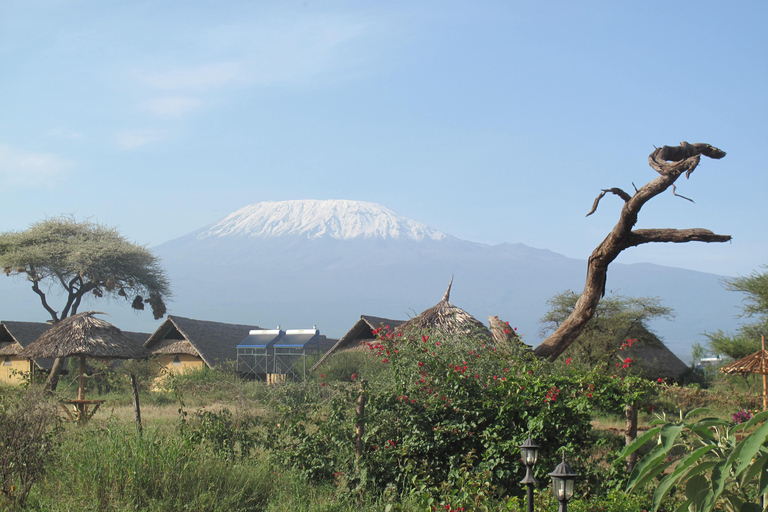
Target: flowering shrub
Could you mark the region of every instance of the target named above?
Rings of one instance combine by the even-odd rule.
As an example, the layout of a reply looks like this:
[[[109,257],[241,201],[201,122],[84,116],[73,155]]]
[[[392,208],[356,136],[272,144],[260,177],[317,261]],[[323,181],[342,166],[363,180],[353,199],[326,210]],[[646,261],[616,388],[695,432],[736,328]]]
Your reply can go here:
[[[737,424],[743,423],[749,421],[752,417],[751,411],[743,409],[733,414],[732,413],[733,422]]]
[[[554,365],[534,357],[531,352],[517,345],[499,346],[476,334],[412,334],[404,336],[387,328],[380,328],[377,339],[363,345],[375,367],[357,363],[354,372],[333,372],[345,376],[343,380],[329,381],[327,370],[312,384],[316,399],[283,409],[280,430],[270,446],[281,464],[297,468],[310,478],[345,486],[346,492],[394,490],[398,493],[417,493],[419,503],[472,511],[480,498],[521,492],[519,481],[524,473],[519,447],[530,434],[542,448],[535,469],[537,479],[548,481],[547,475],[561,460],[560,451],[565,451],[572,466],[584,476],[582,492],[591,492],[621,480],[621,469],[608,476],[606,469],[587,462],[594,440],[590,422],[593,409],[623,412],[625,404],[639,402],[655,392],[658,385],[630,373],[631,359],[610,374],[604,366],[586,371],[566,362],[565,371],[554,371]],[[364,388],[365,406],[363,450],[359,458],[355,453],[355,401]]]

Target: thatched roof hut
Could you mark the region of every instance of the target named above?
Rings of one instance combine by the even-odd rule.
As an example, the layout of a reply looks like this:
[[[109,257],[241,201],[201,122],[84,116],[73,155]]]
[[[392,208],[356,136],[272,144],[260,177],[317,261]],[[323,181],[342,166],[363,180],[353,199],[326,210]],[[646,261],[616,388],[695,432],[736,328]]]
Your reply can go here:
[[[71,316],[58,322],[20,352],[18,356],[26,358],[50,357],[55,358],[76,357],[80,358],[80,373],[78,395],[78,400],[84,400],[86,357],[105,359],[141,359],[149,356],[149,352],[113,325],[93,315],[105,313],[89,311]],[[87,408],[82,408],[78,419],[82,421],[87,417]]]
[[[38,338],[45,332],[52,327],[52,324],[37,322],[3,321],[0,324],[0,356],[13,356],[20,357],[19,354],[23,349]],[[38,368],[50,370],[53,364],[54,358],[35,358],[33,361]]]
[[[360,348],[361,346],[365,346],[365,341],[371,341],[376,338],[372,331],[380,327],[389,326],[392,330],[398,327],[405,322],[402,320],[396,320],[367,315],[361,315],[360,319],[356,322],[350,330],[340,339],[310,368],[310,373],[326,361],[331,355],[340,351]]]
[[[420,332],[435,330],[450,334],[473,334],[492,339],[492,334],[486,326],[467,312],[449,302],[450,294],[453,278],[452,278],[444,295],[440,302],[399,326],[398,331],[405,335],[409,332],[422,333]]]
[[[102,313],[91,311],[71,316],[52,326],[19,353],[20,357],[31,358],[47,357],[52,358],[79,356],[110,359],[141,359],[149,356],[149,352],[145,349],[132,338],[123,333],[120,329],[93,315]]]
[[[146,340],[144,347],[155,355],[187,355],[201,358],[206,366],[213,368],[228,361],[235,362],[237,358],[237,345],[246,338],[251,330],[262,329],[255,325],[230,324],[219,322],[199,320],[176,316],[168,315],[166,319],[156,331]]]

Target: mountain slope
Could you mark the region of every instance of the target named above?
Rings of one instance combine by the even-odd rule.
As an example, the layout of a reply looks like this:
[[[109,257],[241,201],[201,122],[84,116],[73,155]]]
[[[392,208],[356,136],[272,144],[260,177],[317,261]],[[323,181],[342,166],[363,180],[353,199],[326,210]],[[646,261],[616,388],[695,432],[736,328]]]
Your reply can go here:
[[[541,340],[538,321],[547,311],[547,299],[564,290],[582,291],[587,262],[519,244],[487,245],[461,240],[404,218],[377,204],[351,201],[286,201],[259,203],[241,209],[215,223],[153,248],[168,271],[174,294],[168,313],[187,317],[234,323],[298,328],[316,325],[329,337],[340,337],[364,314],[406,320],[440,301],[452,274],[455,278],[450,301],[485,323],[487,315],[496,315],[516,326],[528,344],[536,346]],[[721,287],[720,276],[657,265],[612,263],[608,273],[608,291],[628,296],[656,296],[677,312],[674,321],[659,320],[652,326],[672,351],[688,362],[692,341],[704,342],[703,331],[734,330],[740,296]],[[44,311],[25,281],[0,280],[3,319],[45,321]],[[152,332],[160,325],[147,314],[135,314],[127,304],[93,301],[80,307],[109,312],[111,322],[126,330]]]
[[[168,267],[178,300],[170,308],[182,315],[235,322],[252,321],[267,325],[318,325],[328,336],[341,336],[363,313],[405,320],[438,302],[451,276],[455,274],[452,301],[484,322],[487,314],[497,315],[519,327],[529,343],[536,345],[540,340],[538,321],[547,309],[546,301],[559,291],[583,289],[586,263],[548,251],[517,244],[486,245],[460,240],[401,217],[379,205],[349,201],[289,201],[253,204],[228,216],[217,223],[155,248]],[[672,350],[687,359],[692,341],[702,341],[700,332],[732,328],[738,296],[723,289],[716,275],[646,264],[629,266],[615,263],[610,266],[608,288],[619,294],[658,296],[678,313],[674,322],[660,321],[653,326]]]

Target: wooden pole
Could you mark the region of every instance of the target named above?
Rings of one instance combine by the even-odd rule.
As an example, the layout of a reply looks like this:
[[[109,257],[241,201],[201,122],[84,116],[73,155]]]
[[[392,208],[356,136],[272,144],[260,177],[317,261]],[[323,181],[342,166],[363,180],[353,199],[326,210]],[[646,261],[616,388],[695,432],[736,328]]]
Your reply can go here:
[[[84,400],[85,396],[85,382],[86,360],[86,356],[81,354],[80,358],[79,381],[78,400]]]
[[[135,419],[137,426],[138,431],[141,436],[142,432],[142,427],[140,410],[138,389],[135,376],[133,373],[130,373],[130,379],[133,392],[133,401],[135,413]]]
[[[356,414],[357,418],[356,425],[356,439],[355,450],[356,460],[360,458],[363,454],[364,450],[363,438],[365,430],[365,406],[366,402],[365,393],[365,381],[361,378],[359,382],[359,395],[356,401]]]

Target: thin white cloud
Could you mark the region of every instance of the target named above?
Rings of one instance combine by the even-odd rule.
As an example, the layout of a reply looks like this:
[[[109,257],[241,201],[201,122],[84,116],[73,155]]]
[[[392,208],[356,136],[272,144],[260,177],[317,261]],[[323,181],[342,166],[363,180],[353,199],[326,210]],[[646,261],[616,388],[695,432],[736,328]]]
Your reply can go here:
[[[59,184],[66,178],[68,170],[74,166],[74,162],[54,155],[30,152],[17,149],[5,144],[0,144],[0,186],[7,187],[41,188],[45,187],[49,188]]]
[[[145,110],[150,112],[155,115],[162,118],[176,118],[181,117],[190,113],[197,109],[201,104],[200,99],[192,97],[172,96],[159,97],[148,100],[142,103],[141,107]]]
[[[150,89],[200,94],[233,85],[305,84],[330,72],[358,65],[365,54],[365,39],[369,32],[366,22],[349,17],[325,15],[305,18],[286,17],[281,19],[271,18],[267,22],[227,24],[208,29],[198,43],[197,54],[207,56],[198,58],[209,62],[169,68],[165,61],[162,69],[146,68],[134,71],[134,77],[138,83]]]
[[[163,138],[157,133],[150,130],[145,130],[143,131],[126,131],[118,134],[116,140],[119,147],[124,150],[132,150],[161,140]]]

